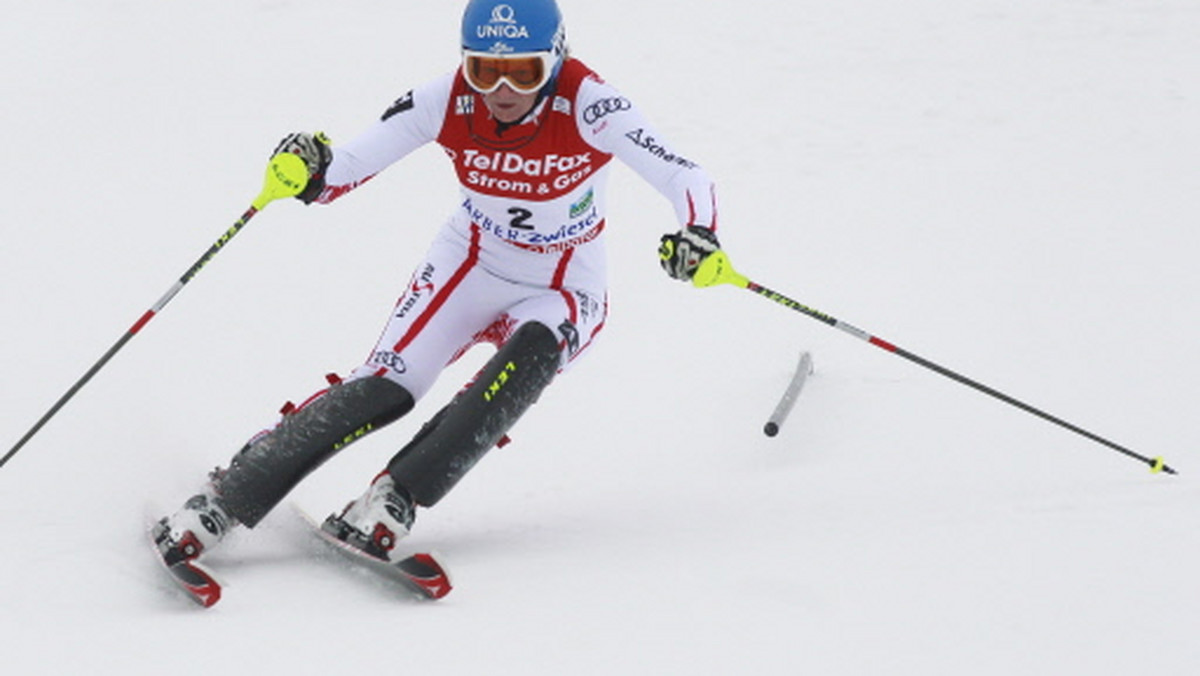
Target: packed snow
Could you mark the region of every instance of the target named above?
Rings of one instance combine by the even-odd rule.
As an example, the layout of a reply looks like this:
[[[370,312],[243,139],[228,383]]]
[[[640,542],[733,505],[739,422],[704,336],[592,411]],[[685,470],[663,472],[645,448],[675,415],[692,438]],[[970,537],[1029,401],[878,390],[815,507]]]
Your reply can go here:
[[[665,278],[656,261],[658,236],[676,227],[668,204],[624,167],[613,172],[610,228],[612,315],[597,346],[436,509],[420,513],[409,546],[441,552],[457,588],[439,603],[418,603],[328,555],[287,508],[230,541],[209,560],[227,590],[215,609],[193,607],[158,571],[143,533],[148,519],[174,508],[289,400],[299,401],[363,359],[434,231],[456,205],[454,178],[440,150],[430,146],[329,208],[279,201],[263,212],[0,472],[0,640],[5,674],[117,673],[728,674],[1194,674],[1200,667],[1200,506],[1198,304],[1200,172],[1200,6],[1192,0],[776,0],[700,3],[562,0],[574,53],[642,106],[670,140],[719,180],[722,242],[738,269],[753,280],[1180,470],[1172,477],[730,285],[701,291]],[[286,132],[323,129],[336,141],[356,134],[405,91],[456,66],[459,2],[216,0],[200,4],[127,0],[4,0],[0,36],[4,191],[0,265],[4,451],[234,222],[257,193],[267,155]],[[340,509],[488,356],[483,347],[450,370],[410,417],[344,451],[288,498],[316,515]],[[816,368],[777,438],[761,431],[805,349]]]

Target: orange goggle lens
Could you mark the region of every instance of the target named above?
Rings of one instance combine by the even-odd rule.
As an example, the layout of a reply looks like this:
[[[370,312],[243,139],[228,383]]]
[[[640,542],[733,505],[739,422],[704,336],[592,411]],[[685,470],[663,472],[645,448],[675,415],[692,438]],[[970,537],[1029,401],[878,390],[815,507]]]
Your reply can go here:
[[[499,57],[485,54],[468,53],[464,55],[463,72],[468,84],[481,93],[489,93],[496,90],[503,82],[507,82],[514,90],[523,93],[530,93],[540,90],[549,78],[551,66],[549,54],[536,54]]]

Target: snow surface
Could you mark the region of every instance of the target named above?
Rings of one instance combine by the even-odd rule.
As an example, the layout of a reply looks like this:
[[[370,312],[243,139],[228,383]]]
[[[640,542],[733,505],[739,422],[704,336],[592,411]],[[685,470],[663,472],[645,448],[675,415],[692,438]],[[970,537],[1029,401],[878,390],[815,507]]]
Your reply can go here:
[[[441,551],[454,570],[457,591],[439,604],[412,603],[331,560],[284,509],[212,556],[227,597],[210,612],[191,607],[157,572],[141,533],[146,518],[175,507],[289,399],[300,400],[362,359],[431,235],[456,203],[452,175],[439,150],[429,147],[332,208],[278,202],[260,215],[0,473],[0,649],[4,674],[120,673],[723,674],[1195,674],[1200,667],[1196,608],[1200,588],[1197,329],[1200,186],[1200,6],[1193,0],[772,0],[700,3],[562,0],[576,53],[641,104],[675,144],[708,167],[722,187],[723,242],[741,271],[763,284],[1178,468],[1180,476],[1152,475],[1145,466],[732,286],[700,292],[665,279],[656,263],[657,236],[673,227],[669,206],[625,168],[614,173],[611,227],[613,314],[600,344],[440,506],[420,515],[411,545]],[[404,91],[454,65],[459,3],[285,0],[214,0],[200,4],[137,0],[3,0],[0,43],[3,214],[0,259],[3,436],[14,442],[246,208],[275,141],[290,130],[323,129],[337,139],[355,134]],[[342,506],[488,355],[480,350],[450,372],[412,416],[340,455],[293,493],[294,502],[320,515]],[[804,349],[817,368],[778,438],[760,432]]]

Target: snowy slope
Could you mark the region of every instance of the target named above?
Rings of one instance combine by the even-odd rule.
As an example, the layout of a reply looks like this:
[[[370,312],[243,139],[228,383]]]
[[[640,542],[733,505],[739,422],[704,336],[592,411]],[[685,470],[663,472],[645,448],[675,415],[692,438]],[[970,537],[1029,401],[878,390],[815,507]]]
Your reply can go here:
[[[702,292],[665,280],[654,259],[658,235],[673,227],[669,206],[625,169],[613,175],[613,317],[596,349],[437,509],[420,515],[412,545],[442,551],[454,570],[458,590],[438,605],[412,604],[323,556],[284,509],[213,556],[228,596],[209,613],[192,609],[159,578],[140,533],[145,518],[174,506],[289,399],[301,399],[360,360],[456,193],[442,153],[429,147],[330,209],[280,202],[263,213],[0,474],[0,636],[5,674],[112,673],[348,673],[381,669],[418,673],[1190,674],[1198,669],[1200,437],[1191,415],[1200,390],[1196,212],[1200,211],[1200,7],[1190,0],[877,0],[678,3],[562,0],[576,53],[643,106],[673,141],[707,166],[721,183],[723,241],[740,270],[761,283],[1178,468],[1172,478],[731,286]],[[5,131],[0,297],[2,449],[7,449],[236,218],[256,192],[267,153],[286,131],[321,128],[337,139],[353,135],[403,91],[454,66],[458,4],[368,1],[218,0],[201,4],[121,0],[4,0],[0,35],[0,128]],[[319,514],[341,506],[487,356],[482,350],[451,371],[412,416],[338,457],[294,492],[294,501]],[[816,372],[779,437],[760,432],[803,348],[814,353]]]

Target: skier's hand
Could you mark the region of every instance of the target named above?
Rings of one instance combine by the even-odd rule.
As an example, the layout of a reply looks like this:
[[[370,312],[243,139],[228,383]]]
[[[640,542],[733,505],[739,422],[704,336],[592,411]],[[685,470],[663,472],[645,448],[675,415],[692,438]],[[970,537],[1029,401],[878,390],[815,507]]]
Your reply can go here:
[[[675,233],[663,235],[660,241],[659,255],[662,267],[672,278],[684,281],[690,281],[705,258],[720,249],[720,244],[714,232],[708,228],[697,226],[689,226]]]
[[[332,159],[332,153],[329,140],[323,132],[312,133],[301,132],[290,134],[283,138],[271,156],[286,152],[297,155],[304,160],[308,168],[309,178],[305,189],[295,197],[307,204],[315,200],[325,188],[325,172]]]

